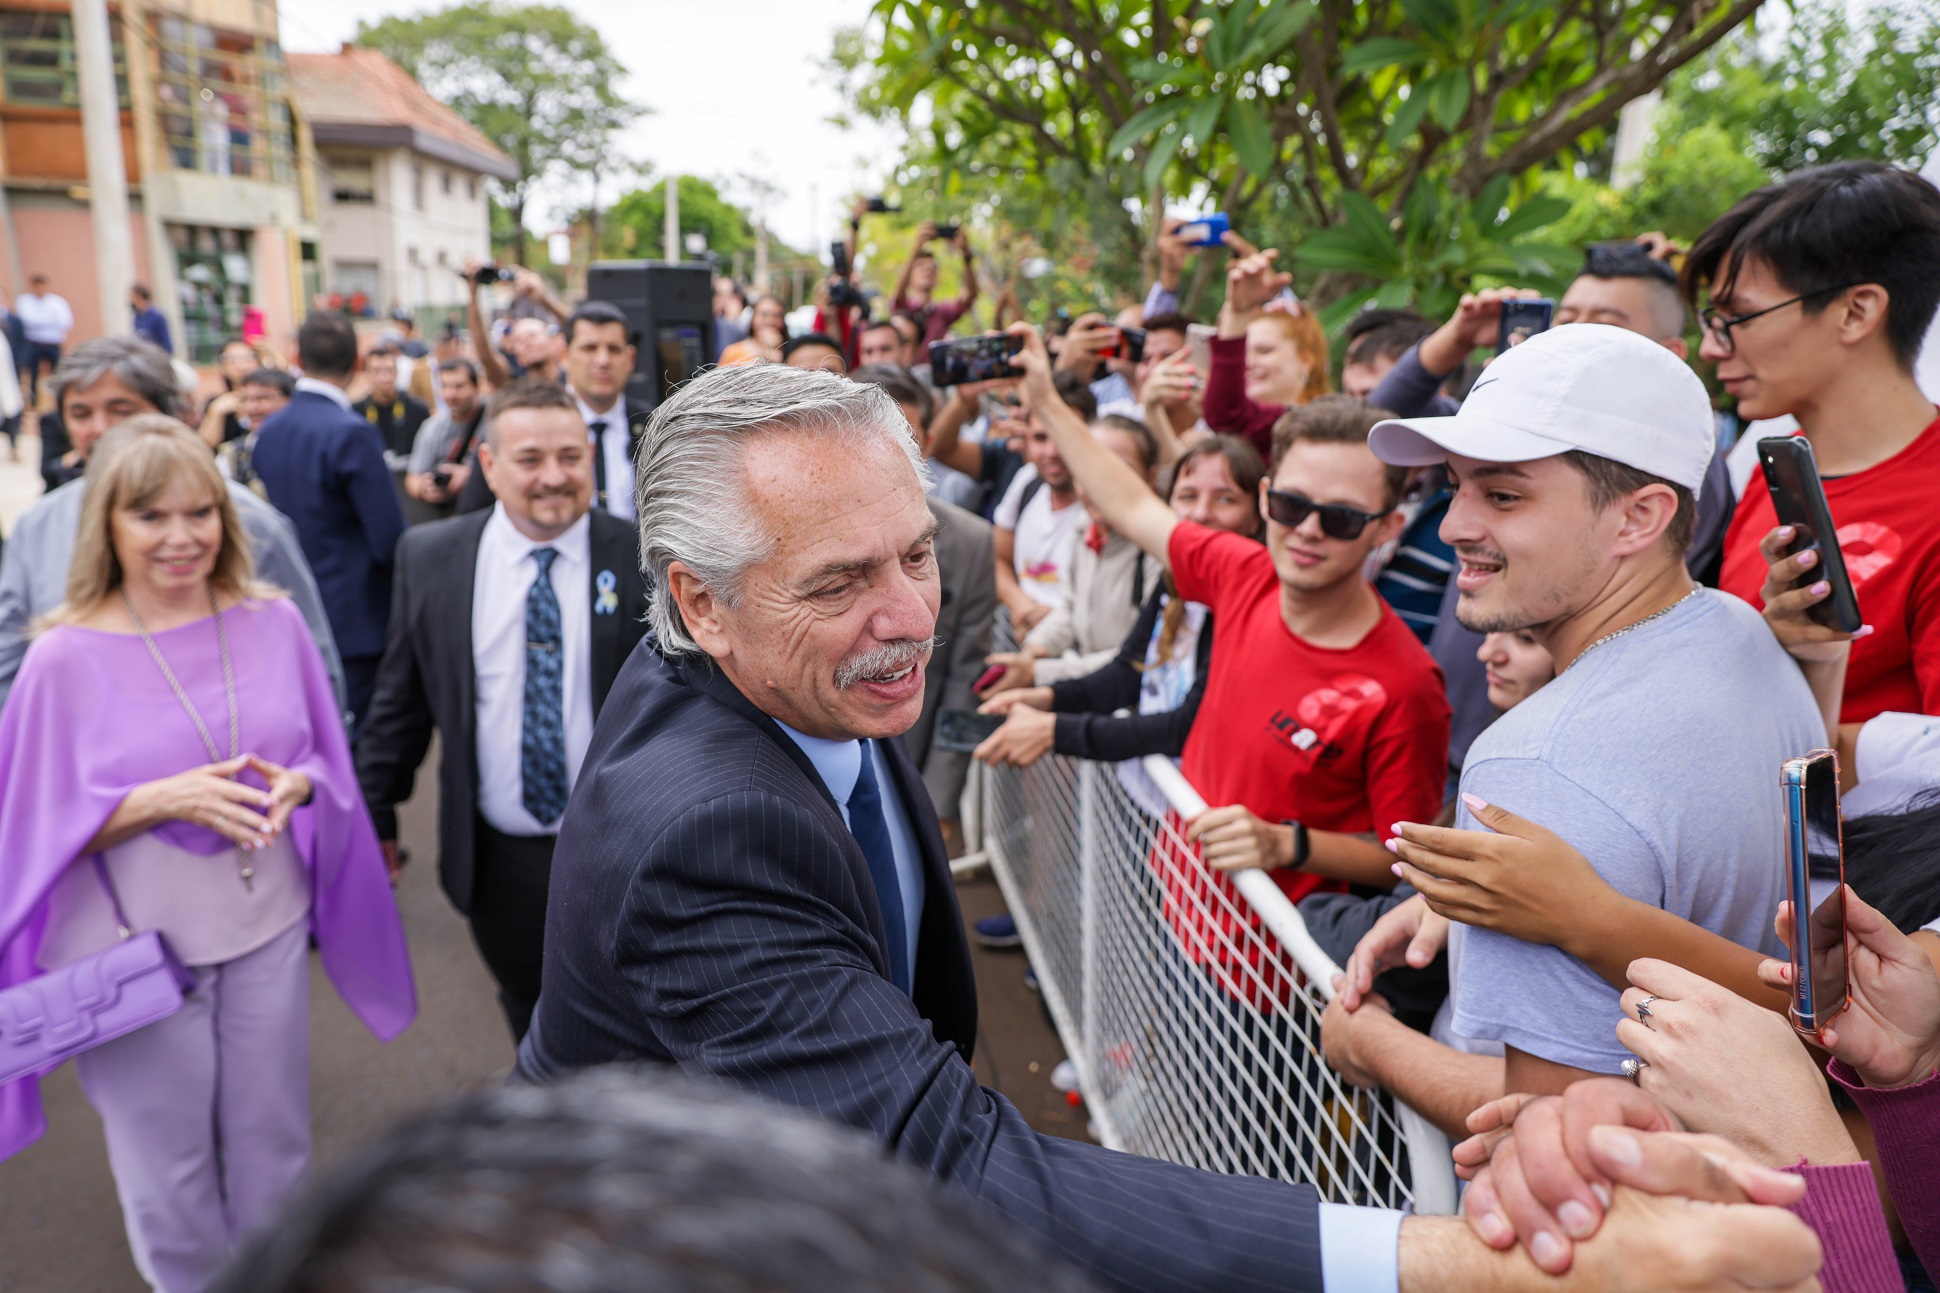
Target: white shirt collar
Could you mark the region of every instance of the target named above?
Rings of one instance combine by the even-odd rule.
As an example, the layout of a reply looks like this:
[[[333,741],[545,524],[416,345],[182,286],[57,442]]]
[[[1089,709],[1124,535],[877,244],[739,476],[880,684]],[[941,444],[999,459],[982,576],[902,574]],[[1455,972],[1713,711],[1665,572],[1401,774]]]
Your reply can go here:
[[[346,392],[336,385],[309,377],[301,377],[296,380],[294,389],[298,392],[307,392],[324,396],[346,411],[352,411],[352,404]]]
[[[807,736],[777,719],[776,723],[797,745],[809,759],[832,796],[846,809],[862,772],[863,745],[856,739],[838,741]]]
[[[597,413],[575,392],[574,397],[581,415],[589,429],[595,421],[604,421],[609,428],[627,426],[626,398],[622,393],[605,413]]]
[[[488,548],[493,558],[508,567],[515,567],[525,560],[535,548],[552,547],[570,564],[578,566],[590,564],[590,513],[584,514],[562,534],[550,541],[535,541],[518,530],[507,514],[503,502],[495,502],[481,539],[481,548]]]

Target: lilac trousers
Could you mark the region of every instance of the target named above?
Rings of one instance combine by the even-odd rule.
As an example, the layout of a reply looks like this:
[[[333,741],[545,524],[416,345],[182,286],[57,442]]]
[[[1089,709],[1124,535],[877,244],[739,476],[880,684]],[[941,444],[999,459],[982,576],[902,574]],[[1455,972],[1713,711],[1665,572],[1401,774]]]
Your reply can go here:
[[[310,1155],[307,920],[254,951],[225,963],[193,970],[198,982],[180,1013],[82,1054],[75,1060],[81,1085],[101,1118],[131,1249],[140,1273],[158,1293],[198,1293],[223,1269],[241,1239],[262,1223],[302,1179]]]

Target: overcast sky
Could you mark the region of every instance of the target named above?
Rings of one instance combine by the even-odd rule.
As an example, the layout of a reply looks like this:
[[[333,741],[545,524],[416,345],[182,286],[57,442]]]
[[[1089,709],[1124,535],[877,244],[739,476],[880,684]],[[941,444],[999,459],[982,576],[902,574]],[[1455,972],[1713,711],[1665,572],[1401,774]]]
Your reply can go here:
[[[769,221],[774,234],[804,250],[827,243],[840,219],[839,200],[848,193],[874,189],[893,161],[888,134],[866,122],[847,132],[827,123],[841,106],[833,81],[822,69],[837,28],[861,22],[869,0],[629,0],[623,4],[562,1],[599,29],[631,74],[625,92],[652,110],[622,138],[619,153],[651,164],[659,176],[674,170],[715,180],[737,201],[752,206],[752,192],[739,176],[761,175],[780,190]],[[285,49],[328,52],[353,37],[358,21],[413,14],[442,6],[398,0],[334,0],[329,4],[283,0],[279,7]],[[591,188],[553,190],[528,222],[546,228],[563,198],[584,205]]]

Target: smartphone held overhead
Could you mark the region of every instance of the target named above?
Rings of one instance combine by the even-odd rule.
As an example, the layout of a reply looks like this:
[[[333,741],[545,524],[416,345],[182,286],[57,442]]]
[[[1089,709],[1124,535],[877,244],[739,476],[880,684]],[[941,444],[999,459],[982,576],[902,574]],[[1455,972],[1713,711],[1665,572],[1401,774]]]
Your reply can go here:
[[[1863,622],[1810,443],[1802,435],[1761,438],[1756,447],[1779,524],[1792,527],[1796,535],[1789,554],[1811,550],[1817,558],[1793,586],[1800,589],[1824,579],[1830,592],[1806,611],[1816,623],[1848,633],[1857,633]]]
[[[1781,771],[1785,807],[1786,891],[1794,914],[1791,947],[1793,998],[1791,1013],[1796,1030],[1814,1038],[1850,1004],[1842,826],[1837,753],[1826,748],[1785,762]]]
[[[1497,353],[1501,354],[1541,332],[1548,330],[1552,324],[1555,307],[1554,301],[1548,299],[1504,300],[1500,307]]]

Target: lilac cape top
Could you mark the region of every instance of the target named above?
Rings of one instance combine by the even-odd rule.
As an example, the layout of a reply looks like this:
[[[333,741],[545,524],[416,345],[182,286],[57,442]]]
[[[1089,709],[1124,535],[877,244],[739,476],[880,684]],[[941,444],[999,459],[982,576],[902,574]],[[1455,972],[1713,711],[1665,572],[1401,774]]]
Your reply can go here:
[[[208,764],[208,750],[138,636],[61,626],[34,641],[0,717],[0,989],[34,978],[51,888],[135,786]],[[292,602],[246,602],[224,614],[236,681],[242,751],[306,773],[314,789],[311,803],[294,811],[287,829],[314,886],[310,920],[326,970],[344,1001],[376,1037],[388,1042],[416,1016],[416,998],[406,942],[375,831],[358,787],[344,729],[319,652]],[[219,647],[213,617],[155,635],[155,641],[225,754],[228,724]],[[32,1144],[46,1129],[35,1077],[0,1087],[0,1160]],[[206,856],[235,847],[225,837],[200,826],[170,820],[153,832],[168,844]]]

